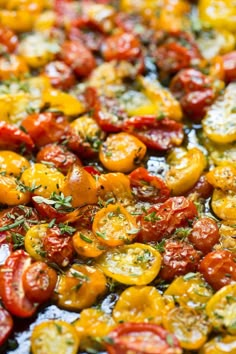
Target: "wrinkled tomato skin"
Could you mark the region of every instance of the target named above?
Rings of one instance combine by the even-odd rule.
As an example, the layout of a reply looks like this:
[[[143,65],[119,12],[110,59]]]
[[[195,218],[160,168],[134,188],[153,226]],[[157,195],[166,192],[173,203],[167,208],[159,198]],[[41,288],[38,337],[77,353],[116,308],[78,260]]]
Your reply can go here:
[[[135,170],[129,175],[131,188],[132,189],[132,193],[137,199],[141,201],[145,201],[151,203],[160,203],[166,201],[170,196],[170,190],[162,179],[156,176],[151,175],[145,168],[140,167]]]
[[[163,258],[161,271],[160,271],[159,275],[162,279],[166,281],[172,281],[175,277],[186,274],[190,272],[196,272],[200,258],[200,253],[196,250],[195,250],[193,246],[185,242],[171,240],[167,240],[165,244],[165,250],[163,254],[162,253]]]
[[[24,132],[15,126],[11,124],[9,124],[1,120],[0,125],[0,146],[1,150],[7,149],[8,150],[14,150],[12,151],[18,150],[24,145],[31,151],[34,147],[34,143],[29,135]]]
[[[8,53],[14,53],[18,45],[18,39],[15,33],[11,30],[10,29],[3,26],[0,26],[0,43],[3,47],[4,51]]]
[[[158,241],[165,237],[169,237],[175,230],[176,228],[181,227],[187,226],[197,215],[197,210],[195,205],[189,200],[182,196],[180,197],[176,197],[170,198],[166,201],[163,204],[151,207],[147,212],[148,213],[138,217],[141,229],[138,235],[138,240],[141,242],[145,242]],[[156,216],[150,220],[148,220],[148,215],[152,214]]]
[[[77,156],[73,153],[67,150],[64,146],[55,144],[49,144],[42,148],[37,155],[36,160],[38,162],[47,162],[51,163],[58,169],[63,173],[66,174],[71,166],[75,163],[81,165],[81,162]]]
[[[63,62],[61,61],[53,61],[55,62],[51,62],[45,66],[43,74],[48,77],[52,86],[56,88],[64,90],[68,90],[69,88],[75,84],[75,77],[71,68]]]
[[[193,187],[193,188],[186,193],[186,196],[189,196],[193,194],[197,195],[198,198],[202,198],[205,199],[209,198],[212,194],[213,190],[213,186],[208,182],[205,175],[201,175],[198,181]]]
[[[113,331],[109,333],[109,337],[112,341],[112,344],[106,344],[106,348],[109,354],[127,354],[131,353],[142,354],[146,354],[150,353],[155,354],[181,354],[181,350],[177,338],[161,327],[154,324],[144,323],[124,323],[117,326]],[[171,336],[171,345],[168,340]]]
[[[183,128],[182,124],[169,119],[165,118],[158,120],[156,116],[148,115],[146,116],[136,116],[132,117],[124,122],[123,126],[123,130],[135,136],[143,142],[148,148],[153,149],[159,151],[164,151],[174,146],[180,145],[184,137]]]
[[[223,59],[224,75],[224,79],[226,83],[232,82],[236,80],[236,51],[234,51],[226,54],[222,57]]]
[[[12,314],[16,316],[24,318],[30,317],[36,312],[36,305],[27,298],[22,286],[22,277],[25,270],[31,263],[31,259],[25,251],[21,250],[17,250],[10,255],[7,259],[4,266],[2,266],[0,274],[0,295],[2,299],[3,304],[8,311]]]
[[[80,208],[79,210],[78,217],[75,223],[73,224],[76,229],[87,229],[92,230],[92,228],[93,220],[96,214],[100,209],[99,206],[90,204],[92,205],[87,205]]]
[[[13,320],[9,312],[2,307],[0,305],[0,346],[2,346],[9,336],[13,328]]]
[[[92,71],[96,66],[96,62],[94,57],[92,53],[82,42],[76,41],[67,41],[62,45],[60,57],[75,73],[77,75],[80,77],[87,77]]]
[[[209,253],[203,258],[199,266],[199,270],[202,274],[207,282],[212,286],[214,290],[218,290],[224,286],[236,281],[236,268],[235,255],[231,252],[227,250],[217,250]]]
[[[193,244],[195,248],[199,250],[204,254],[206,254],[210,252],[215,244],[219,241],[220,236],[219,231],[217,224],[213,219],[206,217],[202,217],[194,222],[192,231],[191,232],[188,236],[189,241]]]
[[[54,289],[56,285],[57,279],[57,273],[44,262],[39,261],[33,263],[27,268],[23,274],[23,285],[26,295],[29,300],[34,302],[41,303],[45,302],[50,299],[53,294]]]
[[[193,121],[199,122],[205,115],[208,107],[214,102],[215,96],[215,95],[212,89],[206,89],[202,91],[197,91],[191,92],[187,94],[183,97],[181,98],[180,103],[184,113]]]
[[[66,266],[72,261],[74,253],[72,241],[72,237],[65,234],[61,234],[60,228],[56,227],[52,227],[54,228],[48,229],[46,236],[43,240],[43,248],[46,253],[46,257],[49,261],[54,262],[60,266]]]

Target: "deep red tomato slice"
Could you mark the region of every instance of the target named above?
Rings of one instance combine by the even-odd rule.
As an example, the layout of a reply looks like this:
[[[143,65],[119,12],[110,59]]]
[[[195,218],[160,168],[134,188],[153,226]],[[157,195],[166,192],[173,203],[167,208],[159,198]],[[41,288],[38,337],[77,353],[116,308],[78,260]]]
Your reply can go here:
[[[13,321],[11,316],[7,310],[0,306],[0,346],[6,341],[12,330],[13,326]]]
[[[224,55],[222,58],[223,58],[224,74],[226,83],[232,82],[236,80],[236,51],[234,51]]]
[[[21,250],[17,250],[8,257],[4,266],[2,266],[0,274],[0,293],[2,300],[3,304],[8,311],[12,314],[16,316],[24,318],[26,317],[30,317],[36,312],[36,305],[27,298],[23,288],[22,281],[22,276],[25,270],[31,263],[31,259],[25,251]]]
[[[132,192],[135,197],[139,200],[148,202],[153,203],[158,203],[166,201],[170,195],[170,190],[162,179],[156,176],[151,175],[144,167],[140,167],[136,169],[129,175]]]
[[[203,258],[199,266],[199,270],[203,275],[207,282],[212,286],[214,290],[218,290],[224,286],[236,281],[236,262],[234,253],[227,250],[217,250],[209,253]]]
[[[156,116],[148,115],[146,116],[135,116],[125,121],[123,125],[123,130],[128,132],[132,134],[138,138],[149,148],[160,151],[166,150],[174,146],[179,146],[182,142],[184,137],[183,128],[182,124],[174,121],[167,118],[159,119]]]
[[[0,125],[0,147],[2,151],[2,149],[15,150],[19,150],[24,144],[27,149],[32,150],[34,147],[34,143],[29,135],[24,132],[17,127],[11,124],[9,124],[1,120]]]
[[[182,197],[174,197],[170,198],[162,204],[151,207],[146,213],[137,218],[140,223],[141,229],[138,235],[138,240],[142,242],[158,241],[165,237],[170,236],[177,228],[181,227],[188,226],[189,222],[194,219],[198,215],[196,207],[193,202],[181,196]]]
[[[113,331],[109,333],[108,337],[112,344],[105,344],[109,354],[127,354],[131,353],[140,354],[181,354],[182,350],[176,337],[158,325],[145,323],[124,323],[115,328]]]
[[[55,61],[47,64],[44,69],[44,74],[49,78],[51,85],[55,87],[63,90],[67,90],[72,86],[75,84],[75,78],[73,74],[72,69],[63,62],[61,61]]]

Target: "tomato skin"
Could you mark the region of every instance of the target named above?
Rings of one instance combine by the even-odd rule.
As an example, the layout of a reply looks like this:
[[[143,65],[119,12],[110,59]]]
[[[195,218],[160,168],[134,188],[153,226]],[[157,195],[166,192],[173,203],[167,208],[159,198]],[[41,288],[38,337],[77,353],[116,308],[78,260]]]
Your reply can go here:
[[[204,254],[206,254],[210,252],[215,244],[219,241],[220,236],[219,231],[217,224],[213,219],[206,217],[202,217],[194,222],[192,231],[191,232],[188,236],[188,240],[193,244],[195,248],[199,250]]]
[[[113,331],[108,334],[108,337],[114,342],[111,344],[106,344],[106,348],[109,354],[126,354],[130,353],[143,354],[149,353],[156,354],[181,354],[182,352],[177,339],[174,335],[171,334],[161,327],[157,325],[145,323],[123,323],[116,327]],[[168,345],[168,339],[166,338],[170,338],[172,345]]]
[[[78,157],[73,153],[67,150],[64,146],[56,144],[49,144],[42,148],[38,153],[36,158],[37,162],[47,162],[51,163],[58,169],[63,173],[66,174],[74,163],[81,165],[81,163]]]
[[[227,250],[217,250],[207,254],[201,261],[199,266],[199,270],[203,275],[206,281],[212,286],[214,290],[218,290],[224,286],[230,284],[234,281],[236,281],[236,271],[235,254]]]
[[[205,174],[201,175],[198,181],[193,187],[193,188],[189,190],[186,194],[186,196],[190,196],[190,195],[194,194],[199,198],[207,199],[208,198],[212,195],[213,189],[212,185],[209,183],[207,179]]]
[[[94,218],[96,214],[100,209],[101,208],[97,205],[93,204],[90,204],[79,208],[78,215],[78,217],[75,223],[73,224],[76,228],[77,229],[87,229],[92,230],[92,226]]]
[[[236,51],[234,51],[224,55],[222,58],[223,58],[224,74],[224,79],[226,82],[227,83],[232,82],[236,80]]]
[[[72,68],[76,75],[80,76],[81,77],[85,77],[89,75],[95,67],[96,66],[96,62],[93,55],[89,49],[81,42],[77,41],[67,41],[62,45],[61,52],[61,58],[68,66]]]
[[[49,229],[48,230],[44,239],[43,240],[43,249],[45,250],[47,259],[52,262],[54,262],[60,266],[65,266],[69,264],[72,260],[74,252],[73,248],[72,239],[71,237],[65,234],[61,234],[61,232],[59,228],[55,226],[53,228]]]
[[[72,69],[63,62],[61,61],[53,61],[55,62],[51,62],[45,66],[44,70],[44,74],[48,77],[52,86],[56,88],[64,90],[68,90],[69,88],[75,84],[75,78],[73,74]]]
[[[163,254],[163,259],[162,266],[159,276],[166,281],[170,281],[177,276],[183,275],[191,272],[195,272],[197,268],[200,259],[200,255],[198,251],[194,249],[194,247],[186,242],[178,241],[167,240],[165,243],[165,250]]]
[[[0,346],[4,345],[3,344],[7,339],[11,332],[13,328],[13,320],[9,312],[2,307],[0,305]]]
[[[45,263],[40,261],[38,261],[31,264],[25,271],[22,278],[23,286],[25,292],[28,299],[34,302],[41,303],[45,302],[50,299],[53,293],[57,280],[57,273]]]
[[[192,202],[181,196],[182,197],[174,197],[170,198],[166,201],[163,204],[151,207],[147,212],[147,214],[142,216],[138,217],[141,227],[141,229],[138,235],[138,240],[142,242],[159,241],[164,237],[168,237],[174,232],[176,228],[180,227],[187,226],[189,221],[194,219],[197,215],[197,210],[195,206]]]
[[[162,151],[166,150],[174,146],[180,145],[182,141],[184,136],[183,131],[183,126],[182,124],[166,118],[159,120],[156,116],[149,115],[145,116],[135,116],[131,118],[124,122],[123,129],[125,131],[132,134],[142,141],[147,147],[155,150]]]
[[[36,311],[36,305],[27,298],[22,286],[22,277],[25,270],[31,263],[31,259],[25,251],[21,250],[17,250],[10,255],[7,259],[5,265],[1,268],[0,277],[0,294],[4,305],[9,312],[14,315],[23,318],[27,317],[31,317]]]
[[[0,125],[0,148],[3,149],[14,150],[18,150],[22,145],[23,144],[30,150],[34,149],[34,144],[30,136],[15,126],[7,123],[1,120]]]
[[[16,35],[13,31],[6,27],[2,26],[0,26],[0,42],[6,52],[11,53],[13,53],[16,49],[18,45],[18,39]]]
[[[144,167],[139,167],[132,172],[129,176],[131,185],[132,193],[138,200],[145,201],[152,203],[160,203],[165,201],[169,198],[170,194],[170,190],[162,179],[157,176],[151,175]]]

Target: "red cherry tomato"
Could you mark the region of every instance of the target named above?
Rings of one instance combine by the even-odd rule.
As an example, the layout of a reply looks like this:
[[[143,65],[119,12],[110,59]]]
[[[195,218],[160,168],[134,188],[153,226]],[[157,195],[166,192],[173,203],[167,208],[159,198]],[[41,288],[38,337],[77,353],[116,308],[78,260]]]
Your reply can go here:
[[[15,126],[7,123],[1,120],[0,125],[0,148],[1,150],[5,149],[10,150],[19,150],[24,144],[27,149],[31,150],[34,148],[34,144],[30,136]]]
[[[156,176],[151,175],[144,167],[140,167],[135,170],[129,175],[132,193],[138,200],[144,201],[152,203],[160,203],[165,201],[169,198],[170,194],[170,190],[162,179]]]
[[[236,80],[236,51],[234,51],[229,53],[228,53],[223,56],[223,60],[224,74],[226,83],[232,82]]]
[[[23,287],[25,292],[28,299],[33,302],[42,303],[50,299],[53,293],[57,280],[57,273],[45,263],[40,261],[31,264],[24,272],[22,278]]]
[[[35,304],[28,299],[23,289],[22,281],[22,277],[25,270],[31,263],[31,259],[25,251],[21,250],[17,250],[8,257],[4,266],[2,266],[0,274],[0,293],[2,300],[3,304],[8,311],[12,314],[19,317],[31,317],[35,313],[36,309]]]
[[[62,234],[61,230],[57,227],[55,226],[52,228],[48,229],[47,233],[44,239],[43,240],[43,248],[46,254],[46,257],[49,261],[54,262],[60,266],[67,266],[72,260],[74,252],[73,248],[72,239],[68,234]]]
[[[83,165],[82,164],[78,157],[74,154],[66,149],[64,146],[56,144],[49,144],[42,148],[38,153],[36,158],[37,162],[49,162],[63,173],[66,174],[71,166],[75,163],[81,165]]]
[[[82,42],[76,41],[66,41],[62,46],[60,55],[62,60],[69,66],[72,68],[76,75],[84,77],[88,76],[96,66],[96,62],[92,53]]]
[[[193,246],[185,242],[172,240],[166,240],[164,247],[165,249],[163,255],[162,267],[160,273],[159,272],[160,277],[166,281],[170,281],[176,277],[182,275],[186,274],[190,272],[196,272],[200,258],[199,251],[195,250]]]
[[[206,281],[212,286],[214,290],[218,290],[224,286],[236,281],[236,265],[235,254],[227,250],[218,250],[207,254],[202,260],[199,267],[199,270],[203,275]]]
[[[53,61],[55,62],[51,62],[45,66],[44,70],[44,74],[49,78],[51,85],[58,89],[67,90],[72,86],[75,84],[75,77],[74,77],[72,69],[63,62],[61,61]]]
[[[208,182],[205,175],[201,175],[198,181],[193,187],[193,188],[186,193],[187,196],[194,194],[199,198],[207,199],[208,198],[212,195],[213,190],[213,186]]]
[[[2,47],[1,50],[4,52],[9,53],[13,53],[16,49],[18,45],[18,39],[16,35],[13,31],[6,27],[2,26],[0,26],[0,43]]]
[[[73,26],[68,29],[68,33],[67,35],[69,40],[74,41],[82,41],[84,45],[86,45],[87,48],[93,52],[98,52],[100,49],[105,37],[105,35],[103,34],[95,28],[91,27],[89,32],[84,31],[74,26]]]
[[[87,205],[80,208],[79,207],[78,217],[75,223],[73,224],[76,229],[87,229],[92,230],[92,226],[94,218],[96,214],[100,209],[101,208],[97,205]]]
[[[108,336],[111,340],[112,344],[106,344],[106,347],[109,354],[127,354],[131,353],[140,354],[181,354],[182,352],[178,341],[176,337],[158,325],[146,323],[123,323],[115,328],[113,331],[108,334]]]
[[[11,316],[7,310],[0,306],[0,346],[4,345],[3,344],[7,339],[11,332],[13,328],[13,321]]]
[[[146,213],[138,218],[140,223],[141,229],[138,236],[139,241],[143,242],[158,241],[165,237],[170,236],[177,228],[187,226],[191,220],[193,220],[197,215],[197,210],[194,204],[189,200],[182,196],[180,197],[176,197],[170,198],[166,201],[163,204],[151,207]]]
[[[184,137],[183,128],[182,124],[174,121],[167,118],[162,119],[158,119],[158,117],[150,115],[151,116],[135,116],[125,121],[123,127],[124,130],[132,134],[138,138],[149,148],[161,151],[166,150],[174,146],[179,146],[182,142]]]
[[[195,248],[199,250],[203,253],[206,254],[210,252],[215,244],[219,241],[220,236],[219,231],[217,224],[213,219],[206,217],[202,217],[194,222],[192,231],[191,232],[188,236],[189,241],[193,244]]]

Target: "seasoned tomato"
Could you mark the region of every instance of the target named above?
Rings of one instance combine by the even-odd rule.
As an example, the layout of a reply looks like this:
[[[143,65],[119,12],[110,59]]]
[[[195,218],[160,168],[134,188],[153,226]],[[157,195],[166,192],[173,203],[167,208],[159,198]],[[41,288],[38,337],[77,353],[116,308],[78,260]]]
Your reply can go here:
[[[235,254],[227,250],[216,250],[209,253],[203,258],[199,266],[199,270],[203,275],[206,280],[213,288],[213,289],[217,290],[223,287],[236,281],[236,269]]]
[[[35,312],[37,308],[34,302],[30,301],[27,297],[25,292],[23,288],[23,275],[26,269],[30,266],[31,262],[31,258],[25,251],[21,250],[17,250],[10,255],[7,259],[4,266],[2,266],[0,274],[0,293],[2,300],[3,304],[8,311],[12,314],[16,316],[24,318],[27,317],[31,317]]]
[[[23,287],[25,292],[28,299],[34,302],[41,303],[45,302],[50,299],[53,293],[57,280],[57,276],[56,272],[45,263],[40,261],[38,261],[31,264],[24,272],[22,278]]]
[[[30,167],[30,163],[29,162],[26,158],[19,154],[12,151],[7,150],[3,150],[1,151],[0,152],[0,172],[4,173],[7,175],[18,177],[20,176],[24,169]]]
[[[230,354],[234,354],[236,351],[236,336],[228,335],[221,335],[216,337],[204,344],[199,353],[202,354],[226,354],[226,353]]]
[[[48,77],[52,86],[59,89],[67,90],[72,86],[75,84],[75,78],[72,69],[63,62],[61,61],[54,61],[49,63],[45,66],[43,74],[47,77]]]
[[[181,354],[182,352],[178,341],[176,337],[158,325],[145,323],[125,323],[120,325],[115,329],[108,335],[111,340],[111,344],[105,344],[109,354],[129,354],[127,353],[146,354],[150,353],[155,354]]]
[[[132,193],[138,200],[145,201],[152,203],[158,203],[166,201],[170,195],[170,191],[164,181],[160,177],[150,174],[144,167],[140,167],[136,169],[129,175]]]
[[[208,172],[206,176],[208,181],[214,188],[218,188],[224,191],[228,191],[230,190],[234,192],[236,192],[236,168],[229,164],[225,164],[227,165],[218,166]]]
[[[3,80],[7,80],[11,79],[12,76],[19,78],[23,78],[24,76],[28,71],[28,67],[26,63],[22,57],[13,54],[9,55],[9,56],[0,58],[0,79]]]
[[[15,177],[0,175],[0,203],[10,205],[8,206],[16,205],[20,205],[29,203],[30,199],[30,192],[25,189],[23,184],[23,188],[21,189],[18,181]]]
[[[13,320],[9,312],[2,307],[0,307],[0,346],[4,345],[3,344],[7,339],[11,332],[13,328]]]
[[[226,83],[232,82],[236,80],[236,51],[235,51],[228,53],[223,56],[224,75],[224,80],[225,78]]]
[[[85,228],[81,229],[74,234],[72,238],[73,242],[73,246],[75,250],[78,255],[91,258],[95,258],[101,255],[106,250],[106,246],[101,242],[100,241],[93,232],[92,230],[89,230]]]
[[[24,146],[31,151],[34,147],[34,144],[30,136],[15,126],[7,123],[1,120],[0,125],[0,145],[1,149],[5,149],[18,150],[22,147],[22,144]]]
[[[30,227],[25,236],[24,241],[24,245],[26,250],[31,257],[35,260],[40,261],[44,261],[45,253],[43,247],[43,241],[46,236],[46,235],[48,228],[48,224],[39,224],[31,227]]]
[[[7,27],[1,26],[0,29],[0,44],[1,44],[3,48],[1,49],[2,51],[7,53],[11,53],[15,51],[18,45],[18,39],[15,33]]]

